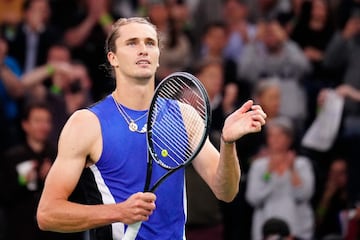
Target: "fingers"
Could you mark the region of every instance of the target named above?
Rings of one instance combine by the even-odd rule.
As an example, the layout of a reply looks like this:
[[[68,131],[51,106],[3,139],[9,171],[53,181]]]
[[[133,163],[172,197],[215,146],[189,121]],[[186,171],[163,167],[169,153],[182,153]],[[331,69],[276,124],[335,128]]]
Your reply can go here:
[[[146,193],[138,192],[140,193],[136,193],[129,198],[130,199],[132,200],[132,207],[134,216],[133,217],[135,221],[146,221],[148,220],[150,215],[152,214],[156,207],[155,202],[156,198],[155,194],[148,192],[144,192]]]
[[[245,113],[249,110],[250,110],[253,105],[253,101],[251,100],[249,100],[243,104],[237,111],[242,112],[240,113]]]
[[[254,105],[252,100],[249,100],[243,104],[240,108],[228,117],[225,121],[224,126],[222,132],[224,138],[229,141],[235,141],[244,135],[249,133],[261,131],[262,126],[265,124],[265,120],[267,117],[266,113],[263,110],[260,105]]]
[[[267,117],[266,113],[263,111],[260,105],[253,105],[251,108],[255,113],[260,115],[263,119],[266,119]]]
[[[265,120],[267,116],[265,112],[262,109],[260,105],[254,105],[250,108],[252,109],[251,115],[252,113],[252,120],[256,122],[253,123],[257,126],[259,122],[260,126],[260,127],[265,124],[266,121]]]

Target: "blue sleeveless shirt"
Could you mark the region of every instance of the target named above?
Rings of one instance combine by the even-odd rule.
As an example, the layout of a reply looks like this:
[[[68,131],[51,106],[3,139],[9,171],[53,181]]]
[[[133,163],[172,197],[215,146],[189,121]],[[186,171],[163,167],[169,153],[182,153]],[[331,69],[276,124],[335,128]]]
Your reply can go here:
[[[97,200],[91,200],[92,203],[100,203],[107,204],[123,202],[131,195],[137,192],[142,192],[144,188],[146,173],[148,153],[145,133],[131,132],[126,121],[119,112],[111,94],[88,109],[96,115],[100,123],[102,135],[103,146],[102,153],[98,162],[90,167],[91,173],[95,187],[92,187],[92,191],[97,191],[96,193],[88,194],[88,196],[97,197]],[[144,240],[167,239],[176,240],[185,239],[186,203],[186,194],[184,182],[184,169],[180,169],[168,178],[156,189],[155,193],[157,197],[156,202],[156,209],[150,217],[148,221],[143,222],[136,240]],[[94,240],[120,240],[123,236],[127,226],[122,223],[114,223],[106,227],[106,231],[94,230],[90,237]],[[153,166],[152,181],[153,183],[167,171],[154,163]],[[133,119],[137,119],[146,113],[146,111],[136,111],[123,107],[128,115]],[[143,117],[136,122],[140,129],[145,125],[147,118]]]

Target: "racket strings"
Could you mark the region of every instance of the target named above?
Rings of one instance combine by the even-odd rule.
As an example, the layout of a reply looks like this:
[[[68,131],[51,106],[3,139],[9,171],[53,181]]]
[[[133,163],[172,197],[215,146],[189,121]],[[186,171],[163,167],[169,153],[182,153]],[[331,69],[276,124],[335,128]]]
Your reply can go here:
[[[203,119],[205,119],[206,113],[205,101],[203,96],[199,92],[194,89],[196,89],[194,85],[192,87],[180,78],[178,76],[177,81],[174,81],[170,82],[175,84],[169,84],[165,86],[164,87],[164,88],[168,87],[169,92],[167,93],[172,93],[173,94],[178,93],[180,89],[182,93],[180,97],[177,98],[177,100],[190,105],[194,107],[196,109]],[[185,91],[185,87],[186,89],[188,91]],[[167,97],[170,98],[170,96]]]
[[[173,110],[175,109],[168,109],[169,111],[169,115],[167,115],[163,116],[162,120],[161,125],[160,125],[156,127],[156,131],[153,131],[153,133],[162,143],[166,145],[167,148],[171,149],[171,146],[175,145],[176,147],[172,152],[179,154],[184,153],[185,153],[186,157],[192,156],[191,155],[194,148],[198,143],[191,141],[189,141],[187,135],[179,133],[177,128],[173,125],[174,120],[173,116],[177,116],[179,114]],[[187,142],[191,143],[189,148],[188,146],[180,143],[185,143],[183,142]],[[189,124],[184,128],[188,129],[196,125],[189,125]],[[194,117],[190,117],[190,119],[195,119],[195,115]],[[163,127],[166,126],[170,126],[170,129],[168,128]],[[165,133],[168,135],[166,136],[160,134],[164,134]],[[183,121],[183,118],[179,120]]]
[[[189,159],[190,159],[196,147],[200,144],[201,134],[205,131],[203,125],[200,128],[198,123],[200,120],[201,124],[205,124],[206,112],[206,102],[199,92],[195,91],[196,87],[193,85],[191,86],[180,78],[177,78],[164,85],[162,91],[160,91],[151,116],[153,127],[152,132],[154,145],[162,152],[156,153],[162,155],[161,162],[158,163],[169,169],[176,167],[183,164]],[[166,102],[164,99],[174,100],[179,102],[180,109],[184,108],[186,110],[182,111],[174,107],[166,108],[166,112],[162,111]],[[183,123],[183,128],[174,124],[179,123]],[[163,155],[163,150],[166,150],[166,156]],[[153,124],[158,121],[161,121],[156,124]],[[158,120],[159,114],[161,116]]]

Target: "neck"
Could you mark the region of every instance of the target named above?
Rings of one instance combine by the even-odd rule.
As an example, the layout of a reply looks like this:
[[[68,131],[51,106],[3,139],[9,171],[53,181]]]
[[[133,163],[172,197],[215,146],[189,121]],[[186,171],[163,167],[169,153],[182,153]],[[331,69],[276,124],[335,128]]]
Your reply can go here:
[[[113,93],[113,97],[115,98],[117,102],[131,109],[136,110],[146,110],[149,108],[151,100],[153,96],[154,90],[154,79],[147,81],[147,83],[141,83],[141,84],[128,81],[117,81],[117,86]]]
[[[288,152],[288,150],[278,150],[274,151],[270,151],[270,157],[274,159],[283,159],[283,158]]]
[[[41,152],[44,148],[44,142],[38,141],[34,139],[28,137],[27,140],[27,142],[31,149],[35,152]]]

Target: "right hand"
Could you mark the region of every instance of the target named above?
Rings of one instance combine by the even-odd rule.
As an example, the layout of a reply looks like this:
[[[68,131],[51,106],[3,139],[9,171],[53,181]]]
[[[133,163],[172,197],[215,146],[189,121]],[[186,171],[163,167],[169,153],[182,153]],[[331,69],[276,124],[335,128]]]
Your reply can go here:
[[[123,207],[122,211],[123,217],[122,222],[126,224],[131,224],[142,221],[146,221],[148,220],[150,215],[152,214],[156,207],[155,203],[156,197],[157,196],[153,193],[147,192],[139,192],[132,195],[125,201],[121,203]]]

